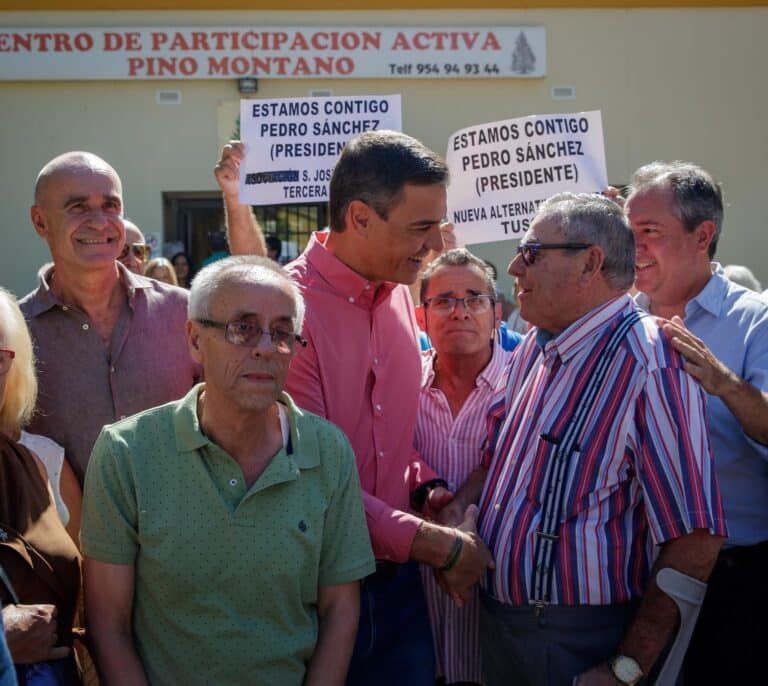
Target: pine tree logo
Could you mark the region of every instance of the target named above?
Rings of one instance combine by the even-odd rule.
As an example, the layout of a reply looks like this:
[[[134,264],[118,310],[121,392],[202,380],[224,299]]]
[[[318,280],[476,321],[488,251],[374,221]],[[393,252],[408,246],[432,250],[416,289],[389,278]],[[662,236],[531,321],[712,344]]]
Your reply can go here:
[[[536,57],[528,42],[524,32],[521,31],[515,42],[515,47],[512,56],[512,61],[511,70],[515,73],[524,75],[533,71],[536,63]]]

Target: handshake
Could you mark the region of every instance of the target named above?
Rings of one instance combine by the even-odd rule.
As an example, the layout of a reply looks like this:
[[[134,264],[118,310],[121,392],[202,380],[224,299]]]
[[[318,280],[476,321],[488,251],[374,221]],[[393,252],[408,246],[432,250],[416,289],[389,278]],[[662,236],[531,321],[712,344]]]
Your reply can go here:
[[[412,557],[433,567],[438,584],[461,608],[471,597],[472,588],[487,570],[496,568],[489,550],[477,533],[478,507],[472,503],[465,507],[453,497],[453,493],[442,487],[437,487],[430,492],[423,507],[424,520],[415,539]]]

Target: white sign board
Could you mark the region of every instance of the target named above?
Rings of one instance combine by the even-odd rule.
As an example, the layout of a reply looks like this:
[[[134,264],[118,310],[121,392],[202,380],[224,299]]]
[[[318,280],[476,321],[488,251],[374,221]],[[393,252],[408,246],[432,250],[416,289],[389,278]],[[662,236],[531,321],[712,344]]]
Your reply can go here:
[[[546,76],[545,28],[541,26],[455,27],[238,26],[161,27],[0,27],[0,80],[123,80],[146,79],[227,79],[250,77],[262,79],[376,78],[534,78]]]
[[[484,124],[460,130],[450,137],[446,159],[449,165],[451,178],[448,190],[448,218],[453,223],[460,244],[489,242],[523,236],[541,202],[557,192],[600,192],[607,187],[607,178],[601,117],[599,110],[575,114],[560,114],[533,116]]]
[[[328,201],[328,186],[333,168],[346,142],[360,133],[384,129],[401,131],[401,95],[384,96],[350,96],[249,100],[241,100],[240,131],[242,140],[246,145],[246,156],[240,171],[240,202],[255,205],[292,204]]]

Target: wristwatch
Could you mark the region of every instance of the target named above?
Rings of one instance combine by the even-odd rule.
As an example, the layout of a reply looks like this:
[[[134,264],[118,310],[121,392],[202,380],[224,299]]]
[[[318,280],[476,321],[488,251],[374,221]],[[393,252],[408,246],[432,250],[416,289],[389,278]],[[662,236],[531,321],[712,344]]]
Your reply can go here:
[[[626,686],[634,686],[643,678],[644,674],[639,664],[634,658],[624,655],[617,655],[609,660],[609,666],[615,678],[622,684]]]

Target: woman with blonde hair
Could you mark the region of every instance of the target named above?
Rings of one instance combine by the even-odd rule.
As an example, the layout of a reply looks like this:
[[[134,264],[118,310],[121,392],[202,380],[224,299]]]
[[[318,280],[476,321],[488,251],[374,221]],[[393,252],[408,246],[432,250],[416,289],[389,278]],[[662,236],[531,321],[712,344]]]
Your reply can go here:
[[[160,257],[150,260],[145,268],[144,275],[154,279],[171,285],[178,286],[179,284],[174,266],[168,259]]]
[[[80,587],[80,555],[76,544],[76,531],[68,535],[58,513],[44,465],[21,441],[22,429],[34,410],[37,390],[31,341],[24,319],[13,296],[0,287],[0,565],[5,571],[0,588],[3,625],[19,684],[23,686],[40,683],[73,686],[81,683],[73,652],[73,625],[75,621]],[[79,489],[73,473],[69,470],[60,447],[47,439],[36,437],[43,453],[50,452],[55,470],[58,465],[62,495],[69,523],[79,527],[80,504]],[[77,488],[75,497],[66,502],[71,495],[66,484],[70,476]]]

